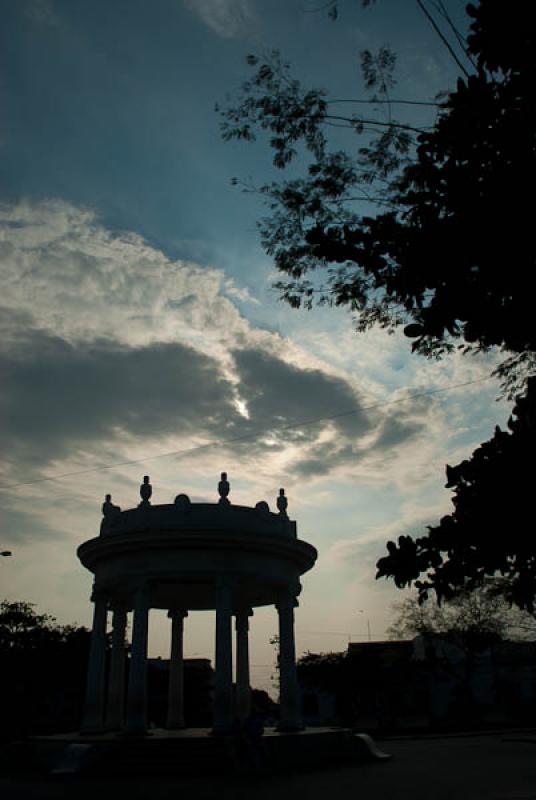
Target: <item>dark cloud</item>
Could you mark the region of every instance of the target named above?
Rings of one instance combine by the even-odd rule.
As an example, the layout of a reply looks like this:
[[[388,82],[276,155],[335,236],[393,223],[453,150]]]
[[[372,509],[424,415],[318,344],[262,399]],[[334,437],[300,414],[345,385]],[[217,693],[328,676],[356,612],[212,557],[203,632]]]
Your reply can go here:
[[[59,338],[33,331],[7,353],[0,354],[0,371],[2,386],[2,436],[5,453],[23,460],[43,463],[65,455],[77,447],[117,439],[123,432],[144,438],[157,438],[162,435],[209,431],[222,433],[238,416],[233,401],[233,387],[223,376],[215,360],[189,347],[179,344],[155,344],[140,348],[131,348],[104,341],[85,346],[75,346]]]
[[[343,465],[348,465],[356,462],[363,457],[364,452],[348,443],[334,442],[315,445],[307,450],[307,457],[301,459],[293,466],[293,470],[298,476],[305,477],[312,477],[324,475],[338,466]]]
[[[374,443],[374,450],[378,451],[382,450],[391,449],[403,444],[409,440],[418,436],[426,431],[426,426],[421,422],[414,419],[406,418],[404,412],[395,412],[386,417],[380,429],[379,434]]]
[[[341,441],[335,445],[312,448],[299,470],[304,474],[321,474],[350,456],[348,442],[368,432],[370,425],[350,384],[318,370],[301,369],[261,350],[251,348],[234,352],[240,395],[247,404],[249,419],[237,412],[235,386],[223,376],[219,362],[190,347],[176,343],[155,344],[137,348],[124,346],[107,340],[79,346],[45,333],[31,330],[0,353],[0,372],[2,384],[2,406],[1,433],[4,449],[16,470],[7,481],[14,481],[17,467],[38,469],[51,460],[75,454],[80,449],[102,450],[106,463],[115,444],[130,436],[157,440],[161,435],[203,433],[215,440],[227,440],[240,458],[274,448],[263,439],[269,433],[282,446],[290,441],[312,446],[327,423],[334,426]],[[301,420],[312,420],[355,408],[357,413],[329,422],[286,429]]]
[[[355,438],[360,437],[369,431],[371,424],[361,407],[360,400],[349,383],[342,379],[330,375],[318,369],[304,369],[288,363],[265,351],[250,348],[233,352],[240,381],[240,393],[247,406],[252,422],[264,421],[268,433],[279,434],[289,441],[299,441],[315,439],[321,429],[327,424],[332,424],[340,436]],[[285,430],[285,427],[300,421],[308,421],[330,417],[349,411],[354,412],[317,425],[299,425],[293,430]]]
[[[3,499],[0,517],[0,549],[10,549],[17,545],[41,539],[48,541],[60,540],[64,535],[48,525],[44,520],[41,510],[37,508],[35,512],[6,507],[5,499]]]
[[[381,451],[397,446],[421,432],[423,426],[397,412],[384,421],[372,446],[363,448],[363,437],[376,431],[349,382],[316,369],[304,369],[288,363],[264,350],[251,348],[233,351],[240,397],[247,405],[248,418],[237,411],[237,387],[224,376],[218,361],[186,345],[175,343],[157,343],[142,347],[130,347],[106,340],[76,345],[56,336],[30,329],[21,339],[5,341],[0,357],[0,378],[2,385],[0,433],[6,458],[4,482],[11,483],[37,473],[46,463],[85,451],[100,452],[105,463],[114,462],[114,449],[132,438],[157,441],[165,435],[203,434],[213,441],[224,440],[241,460],[293,443],[304,447],[292,470],[304,477],[322,476],[335,468],[354,463],[372,450]],[[319,435],[329,427],[330,441],[318,441]],[[321,420],[310,425],[299,422]]]
[[[303,445],[303,454],[291,467],[295,475],[306,478],[321,476],[338,467],[351,466],[372,453],[380,453],[399,446],[424,432],[424,425],[412,417],[402,408],[389,409],[388,416],[378,417],[377,411],[373,419],[367,415],[356,392],[348,382],[317,369],[302,369],[264,351],[250,348],[233,352],[240,381],[240,393],[247,406],[250,417],[248,425],[254,431],[262,424],[266,433],[281,444],[290,442]],[[329,427],[333,436],[328,440],[318,441],[319,435]],[[375,434],[371,443],[365,446],[362,439],[369,434]],[[317,419],[317,424],[292,424]],[[269,447],[261,441],[255,447],[260,448]]]
[[[308,448],[306,456],[298,460],[293,466],[293,470],[297,475],[305,477],[313,477],[323,475],[340,466],[351,466],[368,456],[377,454],[384,458],[386,451],[392,451],[425,432],[425,426],[418,421],[405,419],[404,412],[391,412],[390,416],[383,420],[379,425],[378,434],[371,443],[365,447],[354,441],[340,438],[331,442],[324,442],[315,444]],[[400,414],[401,418],[396,415]]]
[[[314,444],[308,448],[304,457],[299,459],[293,466],[293,471],[298,475],[304,477],[313,477],[323,475],[338,467],[345,466],[350,467],[369,455],[378,455],[383,459],[387,450],[391,453],[408,442],[424,433],[426,429],[425,424],[410,416],[407,411],[402,408],[389,408],[384,418],[377,419],[375,435],[371,442],[364,447],[356,437],[346,436],[341,436],[329,442],[322,442]]]

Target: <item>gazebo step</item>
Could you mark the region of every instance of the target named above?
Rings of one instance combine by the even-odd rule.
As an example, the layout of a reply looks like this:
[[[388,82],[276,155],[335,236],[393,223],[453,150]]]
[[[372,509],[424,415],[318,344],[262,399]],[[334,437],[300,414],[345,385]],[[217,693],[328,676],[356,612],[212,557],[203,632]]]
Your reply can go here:
[[[83,738],[75,736],[71,738],[37,737],[31,742],[31,749],[25,748],[25,758],[30,762],[38,764],[57,775],[67,775],[81,772],[112,775],[117,774],[171,774],[198,775],[236,773],[262,767],[277,771],[320,768],[342,763],[355,764],[370,761],[387,761],[391,756],[379,751],[371,737],[353,734],[349,729],[308,729],[294,733],[281,733],[268,729],[257,745],[236,740],[233,736],[211,736],[207,729],[190,730],[181,735],[173,735],[161,730],[154,731],[154,735],[139,739],[125,738]]]
[[[118,773],[193,773],[216,773],[230,771],[234,768],[234,762],[232,742],[226,737],[183,737],[175,739],[146,739],[138,741],[132,740],[99,746],[99,757],[95,764],[95,770]]]

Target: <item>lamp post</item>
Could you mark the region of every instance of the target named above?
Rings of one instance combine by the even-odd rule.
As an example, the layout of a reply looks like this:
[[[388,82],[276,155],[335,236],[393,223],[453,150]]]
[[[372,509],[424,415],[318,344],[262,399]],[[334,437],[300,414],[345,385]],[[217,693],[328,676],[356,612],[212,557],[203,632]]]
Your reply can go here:
[[[367,623],[368,639],[369,643],[371,640],[371,634],[370,621],[368,617],[367,618]],[[360,609],[359,608],[358,613],[365,613],[364,610]]]

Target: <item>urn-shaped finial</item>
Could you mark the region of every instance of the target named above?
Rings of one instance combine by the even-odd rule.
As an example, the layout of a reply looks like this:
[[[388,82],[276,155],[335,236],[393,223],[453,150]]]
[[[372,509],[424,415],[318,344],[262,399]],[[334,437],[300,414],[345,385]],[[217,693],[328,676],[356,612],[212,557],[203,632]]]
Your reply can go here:
[[[140,506],[145,506],[150,505],[150,500],[152,493],[152,488],[149,476],[144,476],[143,481],[140,487],[140,495],[142,499]]]
[[[285,492],[284,488],[280,488],[279,492],[279,496],[277,498],[277,507],[279,511],[280,515],[286,518],[288,516],[287,514],[288,500],[286,496],[285,497]]]
[[[107,519],[113,516],[121,511],[120,507],[112,503],[112,498],[111,494],[106,494],[104,502],[102,506],[102,511],[103,517]]]
[[[229,502],[228,497],[230,490],[230,485],[227,479],[227,473],[222,471],[221,475],[221,479],[218,485],[218,491],[220,498],[219,503],[225,505],[230,505],[230,500]]]

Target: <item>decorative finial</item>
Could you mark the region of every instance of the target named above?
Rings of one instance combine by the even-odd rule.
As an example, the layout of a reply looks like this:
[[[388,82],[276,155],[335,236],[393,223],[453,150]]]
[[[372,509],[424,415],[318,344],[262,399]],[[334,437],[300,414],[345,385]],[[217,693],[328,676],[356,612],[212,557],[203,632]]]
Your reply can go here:
[[[175,497],[175,507],[183,512],[187,512],[190,508],[191,502],[187,494],[181,493]]]
[[[230,500],[229,502],[228,497],[230,490],[230,485],[227,479],[227,473],[222,471],[221,475],[221,479],[218,485],[218,490],[220,497],[219,503],[223,505],[230,505]]]
[[[144,476],[143,481],[140,487],[140,495],[143,501],[138,505],[142,506],[146,506],[150,505],[150,498],[152,494],[152,487],[149,481],[150,480],[149,476]]]
[[[112,498],[111,494],[105,494],[105,501],[102,506],[102,513],[104,518],[107,519],[119,513],[121,510],[119,506],[115,505],[111,502]]]
[[[277,498],[277,507],[281,516],[287,519],[288,515],[287,514],[288,500],[285,495],[285,491],[284,488],[280,488],[279,492],[279,496]]]

